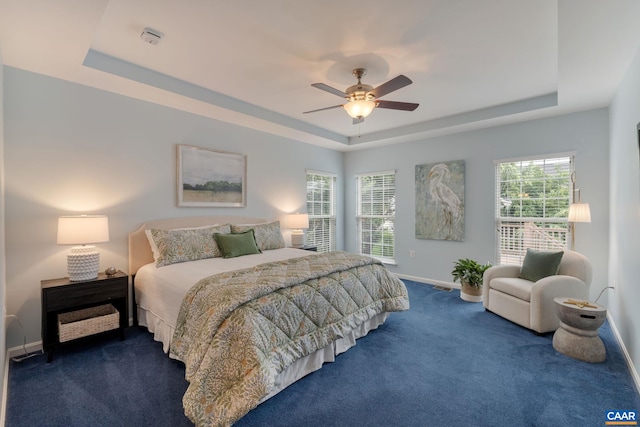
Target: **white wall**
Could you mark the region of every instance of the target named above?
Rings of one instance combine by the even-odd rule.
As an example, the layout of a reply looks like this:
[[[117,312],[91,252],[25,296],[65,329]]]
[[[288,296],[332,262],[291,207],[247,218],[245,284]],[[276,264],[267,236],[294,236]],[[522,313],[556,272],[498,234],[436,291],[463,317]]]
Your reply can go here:
[[[5,129],[7,312],[18,316],[25,327],[27,343],[40,341],[40,280],[66,276],[66,254],[70,248],[56,245],[57,216],[71,213],[99,213],[109,215],[110,242],[97,245],[101,255],[101,270],[112,265],[127,272],[127,234],[149,219],[216,214],[235,214],[284,220],[284,213],[306,210],[306,169],[337,173],[339,190],[343,185],[343,153],[285,139],[118,95],[7,67],[5,71]],[[247,208],[180,208],[176,206],[176,144],[187,144],[248,155]],[[8,347],[21,345],[23,338],[20,329],[10,327],[7,334]],[[338,247],[342,249],[342,224],[338,223]],[[338,201],[343,197],[342,191],[337,192]]]
[[[5,328],[6,298],[5,252],[5,223],[4,219],[5,213],[5,204],[4,199],[5,189],[4,166],[4,116],[3,112],[4,100],[4,66],[2,60],[2,56],[0,51],[0,384],[4,384],[4,372],[6,349],[6,332]],[[4,402],[4,388],[0,386],[0,402]]]
[[[495,241],[494,203],[495,191],[494,160],[567,152],[576,152],[577,185],[581,190],[582,201],[591,203],[592,224],[577,224],[576,250],[585,254],[593,263],[594,271],[591,294],[596,296],[607,283],[609,185],[608,180],[608,114],[606,109],[592,111],[445,136],[409,143],[349,153],[345,155],[346,209],[346,250],[355,251],[355,202],[349,195],[356,195],[354,174],[396,169],[396,254],[397,266],[390,266],[391,270],[405,275],[445,282],[452,282],[450,272],[456,259],[466,257],[494,263]],[[465,160],[465,241],[461,242],[415,239],[415,165],[452,160]],[[416,252],[416,258],[409,258],[410,249]]]
[[[640,53],[637,53],[610,107],[610,168],[611,172],[610,185],[610,253],[609,257],[610,269],[609,277],[610,283],[615,284],[615,290],[608,292],[609,307],[618,331],[635,366],[640,366],[640,311],[637,306],[640,299],[640,283],[638,279],[638,267],[640,263],[640,183],[639,144],[637,126],[640,121]]]

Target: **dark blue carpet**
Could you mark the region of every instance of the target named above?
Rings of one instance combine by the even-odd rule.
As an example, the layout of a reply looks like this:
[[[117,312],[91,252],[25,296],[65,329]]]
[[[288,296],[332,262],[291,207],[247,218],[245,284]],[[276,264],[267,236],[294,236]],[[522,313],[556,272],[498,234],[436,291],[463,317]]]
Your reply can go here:
[[[613,409],[640,409],[640,399],[620,350],[607,323],[599,331],[607,350],[607,360],[601,364],[587,364],[557,353],[552,347],[552,334],[538,336],[493,314],[485,312],[481,304],[461,301],[457,292],[438,291],[427,285],[406,281],[412,310],[392,314],[385,324],[359,341],[356,346],[319,371],[304,378],[252,411],[239,421],[236,426],[521,426],[602,426],[605,422],[605,411]],[[182,364],[169,359],[146,331],[131,327],[124,342],[112,337],[85,341],[62,348],[55,353],[53,362],[48,365],[43,355],[10,365],[6,426],[177,426],[190,424],[182,413],[181,398],[187,385]]]

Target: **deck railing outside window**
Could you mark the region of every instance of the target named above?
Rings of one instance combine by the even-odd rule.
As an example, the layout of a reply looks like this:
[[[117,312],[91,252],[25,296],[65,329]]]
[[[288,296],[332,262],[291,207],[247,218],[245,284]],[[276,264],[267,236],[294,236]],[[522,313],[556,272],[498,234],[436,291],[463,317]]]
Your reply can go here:
[[[523,222],[519,221],[509,222],[502,221],[499,226],[500,242],[500,255],[499,264],[521,264],[526,253],[526,249],[529,248],[541,251],[558,251],[566,249],[569,230],[565,223],[545,223]]]

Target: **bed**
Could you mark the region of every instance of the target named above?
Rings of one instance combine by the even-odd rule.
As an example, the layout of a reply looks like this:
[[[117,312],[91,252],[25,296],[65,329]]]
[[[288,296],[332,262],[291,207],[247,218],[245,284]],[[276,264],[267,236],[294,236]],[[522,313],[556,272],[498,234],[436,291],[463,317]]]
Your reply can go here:
[[[355,345],[356,340],[382,324],[391,312],[409,309],[409,302],[405,286],[379,262],[371,258],[344,252],[320,253],[285,247],[278,221],[236,216],[168,218],[147,222],[129,235],[129,265],[133,280],[134,302],[134,320],[151,332],[169,356],[183,362],[189,386],[183,398],[184,413],[198,426],[229,426],[259,404]]]

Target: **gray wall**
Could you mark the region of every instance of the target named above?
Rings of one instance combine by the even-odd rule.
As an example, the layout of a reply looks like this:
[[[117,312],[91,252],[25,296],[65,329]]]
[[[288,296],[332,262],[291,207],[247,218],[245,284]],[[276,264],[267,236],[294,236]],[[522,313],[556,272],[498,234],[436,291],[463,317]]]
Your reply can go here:
[[[2,373],[0,373],[0,381],[4,384],[4,372],[6,349],[6,329],[5,325],[6,301],[6,286],[5,263],[5,223],[4,219],[5,215],[5,203],[4,199],[5,189],[4,164],[4,116],[3,112],[4,102],[4,66],[2,62],[2,56],[0,51],[0,160],[0,256],[0,367],[2,367]],[[4,388],[0,388],[0,402],[4,402]]]
[[[614,285],[616,289],[607,291],[610,313],[632,361],[634,366],[640,366],[640,311],[637,306],[640,299],[640,284],[638,278],[638,266],[640,262],[640,180],[639,147],[637,126],[640,121],[640,53],[637,53],[610,107],[610,138],[611,142],[610,155],[610,198],[608,202],[611,210],[610,232],[609,275],[609,283]],[[639,376],[635,371],[636,382]]]
[[[389,266],[391,270],[403,275],[438,282],[452,282],[450,272],[456,259],[466,257],[494,263],[495,243],[495,224],[494,215],[495,183],[494,164],[495,160],[569,152],[576,152],[577,185],[581,190],[582,201],[590,203],[592,218],[591,224],[577,224],[576,250],[585,254],[593,262],[594,272],[591,294],[596,296],[607,283],[609,174],[608,154],[608,113],[606,109],[579,113],[433,138],[421,141],[349,153],[345,155],[346,208],[345,225],[347,250],[354,251],[356,230],[355,215],[355,185],[354,174],[395,169],[397,190],[396,209],[396,254],[397,266]],[[415,165],[452,160],[465,160],[465,238],[463,242],[415,239]],[[415,258],[408,257],[411,250],[416,252]]]
[[[7,312],[18,316],[25,328],[27,343],[40,341],[40,280],[66,276],[66,255],[70,247],[56,245],[57,216],[74,213],[98,213],[109,215],[110,241],[97,246],[101,254],[101,270],[112,265],[127,272],[127,235],[146,220],[166,217],[229,214],[252,216],[283,220],[285,213],[306,210],[306,169],[337,173],[339,190],[343,185],[343,153],[281,138],[207,118],[44,76],[5,67],[5,176]],[[187,144],[248,155],[247,208],[180,208],[176,206],[176,144]],[[22,330],[9,324],[6,343],[10,347],[22,345]],[[343,225],[338,222],[338,247],[342,248]],[[343,193],[338,190],[337,199],[342,200]]]

